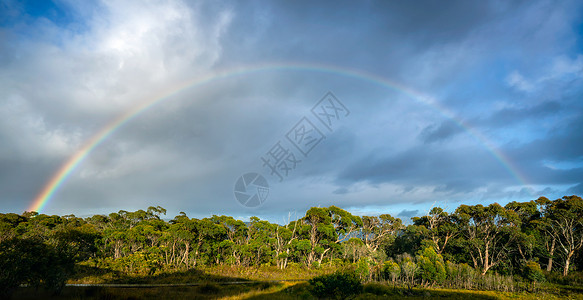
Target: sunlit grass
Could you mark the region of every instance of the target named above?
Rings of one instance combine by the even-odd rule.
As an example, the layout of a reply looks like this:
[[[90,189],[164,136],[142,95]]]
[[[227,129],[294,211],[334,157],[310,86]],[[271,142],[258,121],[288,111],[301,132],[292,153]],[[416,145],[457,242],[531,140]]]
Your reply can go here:
[[[305,280],[317,276],[334,272],[337,268],[327,268],[313,269],[298,265],[291,265],[283,270],[275,266],[268,266],[250,267],[223,265],[185,270],[171,270],[159,271],[152,275],[138,275],[126,274],[111,270],[91,267],[83,264],[79,264],[75,276],[68,281],[68,283],[83,284],[126,283],[167,283],[171,284],[182,283],[192,283],[210,281],[216,282],[229,281],[252,280],[262,281],[277,280]]]
[[[222,299],[226,300],[247,299],[272,299],[276,300],[299,299],[317,299],[309,293],[309,284],[305,282],[299,282],[232,284],[224,284],[208,282],[197,286],[137,288],[91,287],[66,287],[60,297],[51,297],[51,299],[109,299],[113,300],[122,299]],[[468,299],[477,300],[500,299],[554,300],[563,299],[583,299],[583,294],[564,289],[557,288],[551,292],[506,292],[447,289],[436,288],[432,289],[397,287],[379,283],[364,284],[364,291],[354,299],[425,299],[429,298],[452,299]],[[41,294],[33,288],[22,288],[14,295],[14,299],[31,299],[48,298],[50,294]]]
[[[334,272],[335,268],[310,269],[297,265],[291,265],[283,271],[275,266],[243,267],[220,265],[198,269],[157,272],[151,276],[128,275],[110,270],[80,266],[80,274],[68,282],[73,283],[133,283],[156,284],[194,284],[190,286],[156,287],[66,287],[60,296],[52,299],[221,299],[316,299],[310,292],[308,282],[300,280]],[[522,292],[506,292],[432,288],[428,289],[415,287],[411,289],[403,286],[381,283],[369,283],[364,285],[364,291],[354,299],[424,299],[431,298],[454,299],[530,299],[534,300],[575,299],[583,299],[583,288],[549,283],[547,282]],[[46,299],[50,294],[43,295],[33,288],[20,288],[13,299],[38,299],[39,295]],[[224,284],[233,281],[241,282],[254,281],[240,284]],[[273,282],[277,280],[299,280],[290,282]]]

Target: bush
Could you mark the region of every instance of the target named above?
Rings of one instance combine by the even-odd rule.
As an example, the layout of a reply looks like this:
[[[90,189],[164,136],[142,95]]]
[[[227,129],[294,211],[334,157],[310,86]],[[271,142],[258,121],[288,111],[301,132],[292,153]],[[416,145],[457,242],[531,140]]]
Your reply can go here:
[[[312,268],[315,269],[320,269],[321,265],[318,261],[313,261],[311,265]]]
[[[434,283],[441,284],[445,281],[447,275],[445,265],[443,259],[441,255],[436,253],[432,247],[428,247],[423,249],[417,257],[418,265],[421,277],[426,284],[433,285]]]
[[[356,272],[352,271],[346,271],[342,272],[336,272],[332,274],[319,276],[309,280],[310,286],[310,293],[319,298],[325,298],[327,297],[339,299],[346,299],[354,296],[358,294],[362,291],[362,285]]]
[[[369,281],[371,276],[371,263],[370,258],[366,257],[362,257],[364,258],[360,258],[357,264],[356,272],[359,274],[361,281]]]
[[[384,263],[382,272],[385,279],[389,279],[390,278],[393,283],[393,285],[398,277],[399,279],[400,273],[401,275],[401,270],[399,266],[395,261],[389,260]]]
[[[405,253],[400,259],[400,265],[401,273],[405,280],[407,284],[409,289],[412,289],[415,280],[415,276],[418,270],[418,267],[411,256]]]
[[[0,298],[9,297],[20,284],[28,284],[36,287],[43,286],[57,294],[61,291],[74,268],[74,262],[70,255],[68,255],[66,247],[56,247],[50,246],[44,243],[39,239],[29,238],[24,239],[14,238],[0,243]]]
[[[545,281],[545,277],[538,263],[533,261],[529,261],[526,263],[525,270],[525,276],[529,281],[536,282],[541,282]]]
[[[566,276],[562,276],[562,272],[547,272],[545,271],[544,273],[547,281],[551,283],[565,285],[579,286],[583,286],[583,273],[581,272],[571,272]]]

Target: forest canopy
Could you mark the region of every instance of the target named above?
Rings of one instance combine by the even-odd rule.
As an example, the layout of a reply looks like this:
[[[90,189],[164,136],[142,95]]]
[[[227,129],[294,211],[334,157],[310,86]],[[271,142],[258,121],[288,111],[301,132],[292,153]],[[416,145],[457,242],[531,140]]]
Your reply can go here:
[[[303,217],[285,224],[276,224],[254,217],[246,222],[227,216],[213,216],[201,219],[190,218],[184,212],[170,219],[164,219],[167,210],[159,206],[132,212],[122,210],[108,215],[96,215],[85,218],[68,215],[63,216],[39,214],[34,212],[0,214],[0,292],[9,293],[21,284],[42,285],[59,290],[75,271],[75,265],[81,263],[129,274],[153,275],[162,272],[186,270],[208,266],[227,265],[248,267],[271,266],[284,269],[294,266],[313,268],[353,264],[363,280],[381,279],[412,284],[449,286],[449,282],[473,272],[474,276],[493,274],[504,276],[520,276],[529,281],[544,281],[543,270],[565,276],[574,270],[583,269],[583,198],[573,195],[554,200],[543,197],[527,202],[511,202],[503,206],[496,203],[488,205],[461,205],[451,212],[435,206],[425,216],[412,218],[409,225],[388,214],[373,216],[358,216],[336,206],[310,208]]]

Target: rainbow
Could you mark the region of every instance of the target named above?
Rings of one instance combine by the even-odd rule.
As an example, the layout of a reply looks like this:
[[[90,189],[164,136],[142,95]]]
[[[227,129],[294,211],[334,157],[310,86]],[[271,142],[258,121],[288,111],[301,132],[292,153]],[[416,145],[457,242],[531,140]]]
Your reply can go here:
[[[84,160],[90,153],[117,130],[153,106],[160,104],[186,89],[197,87],[218,80],[260,72],[285,70],[327,73],[370,82],[398,91],[419,102],[435,109],[447,118],[453,120],[458,126],[477,139],[510,174],[518,180],[521,185],[528,186],[526,179],[503,153],[487,138],[463,120],[431,98],[421,93],[402,85],[379,76],[359,70],[327,65],[298,63],[271,63],[258,66],[245,66],[227,70],[215,72],[196,77],[174,85],[166,89],[160,93],[141,102],[136,106],[122,114],[102,128],[94,135],[75,153],[67,160],[49,180],[29,206],[27,210],[41,212],[58,190],[72,173]]]

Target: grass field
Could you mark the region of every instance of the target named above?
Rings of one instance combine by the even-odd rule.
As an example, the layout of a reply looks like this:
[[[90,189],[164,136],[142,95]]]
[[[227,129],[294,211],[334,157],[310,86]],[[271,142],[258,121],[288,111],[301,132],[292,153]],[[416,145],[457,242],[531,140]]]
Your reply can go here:
[[[96,287],[66,287],[60,296],[52,296],[41,291],[37,291],[33,288],[20,288],[14,296],[14,299],[39,299],[39,297],[49,299],[98,299],[102,300],[135,299],[223,299],[227,300],[244,299],[282,299],[317,299],[309,293],[309,286],[308,282],[278,283],[267,283],[255,283],[231,285],[226,285],[218,283],[205,283],[198,286],[174,287],[130,288]],[[535,299],[539,300],[552,299],[583,299],[583,294],[565,291],[554,293],[508,293],[489,291],[478,291],[443,289],[428,289],[414,288],[410,290],[403,288],[395,288],[382,284],[373,283],[365,285],[363,293],[358,295],[355,299],[469,299],[479,300],[496,299]]]
[[[30,287],[20,287],[14,295],[12,299],[97,299],[101,300],[134,299],[296,299],[316,299],[309,291],[310,285],[305,279],[335,271],[293,267],[283,270],[273,267],[248,268],[229,266],[220,266],[202,269],[166,273],[162,272],[151,276],[132,276],[80,265],[79,273],[68,283],[101,284],[108,283],[131,284],[184,284],[180,286],[128,287],[108,287],[66,286],[59,296],[53,296],[48,292]],[[534,299],[538,300],[553,299],[583,299],[583,288],[550,284],[539,285],[537,293],[523,292],[510,293],[506,292],[443,289],[436,288],[428,289],[418,288],[394,287],[389,284],[371,283],[364,285],[363,292],[354,299],[476,299]],[[297,280],[285,282],[272,282],[275,280]]]

